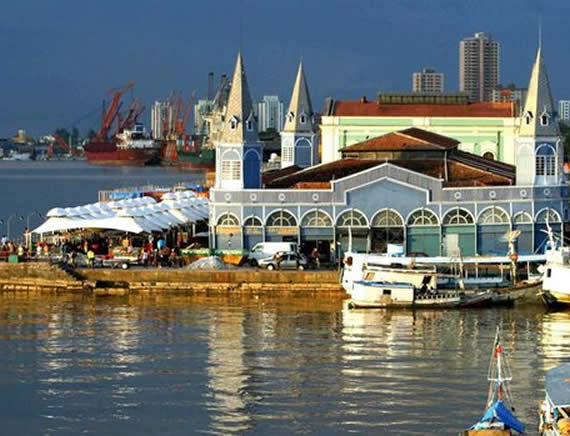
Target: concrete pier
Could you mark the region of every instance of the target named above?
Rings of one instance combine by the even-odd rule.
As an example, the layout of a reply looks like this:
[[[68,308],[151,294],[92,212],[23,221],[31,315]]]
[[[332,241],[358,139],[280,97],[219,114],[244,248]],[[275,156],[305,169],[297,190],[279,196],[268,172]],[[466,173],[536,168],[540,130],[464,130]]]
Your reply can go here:
[[[116,269],[78,269],[74,276],[64,271],[57,266],[44,263],[22,263],[20,264],[0,264],[0,292],[30,291],[63,293],[67,292],[100,295],[173,294],[218,296],[231,295],[262,297],[322,298],[341,301],[349,297],[339,283],[337,271],[270,271],[245,269],[205,271],[198,271],[167,269],[134,269],[125,271]]]

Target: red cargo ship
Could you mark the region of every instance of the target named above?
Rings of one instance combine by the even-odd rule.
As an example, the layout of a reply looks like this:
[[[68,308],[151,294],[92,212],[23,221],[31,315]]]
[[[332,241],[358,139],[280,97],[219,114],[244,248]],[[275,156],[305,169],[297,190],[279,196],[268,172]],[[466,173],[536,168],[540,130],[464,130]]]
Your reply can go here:
[[[104,115],[101,128],[94,139],[85,147],[85,154],[88,162],[96,164],[111,165],[134,165],[139,166],[160,163],[160,144],[146,136],[144,126],[137,122],[137,118],[144,110],[144,106],[139,100],[134,100],[130,105],[124,118],[119,112],[120,100],[123,94],[134,86],[134,82],[132,82],[119,91],[114,92],[111,104]],[[109,139],[108,134],[115,119],[117,119],[117,134]]]

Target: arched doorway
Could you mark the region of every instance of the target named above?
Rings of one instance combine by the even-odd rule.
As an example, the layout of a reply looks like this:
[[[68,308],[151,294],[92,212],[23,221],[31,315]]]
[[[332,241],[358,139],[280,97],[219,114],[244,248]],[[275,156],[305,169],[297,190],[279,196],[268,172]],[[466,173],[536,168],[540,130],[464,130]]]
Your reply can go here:
[[[386,253],[388,244],[404,244],[404,223],[402,217],[395,211],[391,209],[384,209],[379,211],[378,211],[372,220],[371,231],[371,251],[378,253]]]
[[[315,209],[306,213],[301,220],[301,250],[308,256],[314,248],[317,248],[320,254],[320,260],[326,262],[330,260],[331,249],[334,239],[334,229],[332,219],[325,211],[319,209]]]
[[[266,241],[271,242],[298,242],[298,232],[297,221],[293,214],[287,210],[283,209],[272,212],[266,219]]]
[[[506,255],[508,252],[508,243],[505,235],[510,231],[510,221],[508,213],[503,208],[492,206],[485,209],[479,214],[478,223],[478,239],[477,250],[480,255]]]
[[[520,230],[521,232],[515,243],[515,246],[518,254],[533,254],[533,220],[531,215],[525,212],[520,212],[515,214],[513,218],[513,230]]]
[[[258,243],[263,241],[263,224],[260,218],[252,216],[245,219],[243,224],[244,244],[244,249],[250,250]]]
[[[471,256],[475,255],[475,223],[473,215],[467,210],[462,208],[456,207],[447,211],[443,218],[443,226],[442,230],[443,238],[443,253],[448,256]]]
[[[337,236],[336,240],[340,243],[339,249],[340,249],[339,255],[341,256],[346,251],[350,249],[354,252],[366,252],[368,247],[368,235],[369,229],[368,222],[363,213],[355,209],[350,209],[343,212],[337,217],[336,226]]]
[[[216,236],[216,248],[224,250],[237,249],[242,249],[242,235],[239,220],[234,214],[228,213],[224,213],[217,219],[215,232]]]
[[[562,223],[560,215],[553,209],[549,208],[545,208],[536,213],[535,224],[535,230],[534,232],[535,238],[534,252],[539,253],[544,253],[548,239],[548,228],[549,226],[554,234],[555,239],[560,240],[562,237]]]
[[[406,237],[407,243],[407,254],[425,254],[428,256],[440,256],[440,229],[439,220],[436,214],[432,211],[428,209],[419,209],[412,212],[408,218],[407,223],[407,233]]]

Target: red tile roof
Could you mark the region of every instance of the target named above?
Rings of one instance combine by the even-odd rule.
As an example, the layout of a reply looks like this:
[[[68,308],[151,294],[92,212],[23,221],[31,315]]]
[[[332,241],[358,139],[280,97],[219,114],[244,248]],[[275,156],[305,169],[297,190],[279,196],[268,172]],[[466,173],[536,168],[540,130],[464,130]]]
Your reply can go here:
[[[477,117],[506,118],[515,116],[515,103],[511,102],[493,103],[495,102],[487,102],[460,104],[379,104],[375,102],[347,101],[335,101],[332,116],[364,116],[387,117]]]
[[[292,165],[284,168],[268,170],[262,173],[262,183],[267,184],[271,183],[274,179],[278,178],[298,172],[301,168],[295,165]]]
[[[345,152],[368,151],[383,151],[406,150],[448,150],[457,148],[459,141],[451,138],[417,128],[409,128],[404,130],[390,133],[358,143],[346,147],[341,151]]]

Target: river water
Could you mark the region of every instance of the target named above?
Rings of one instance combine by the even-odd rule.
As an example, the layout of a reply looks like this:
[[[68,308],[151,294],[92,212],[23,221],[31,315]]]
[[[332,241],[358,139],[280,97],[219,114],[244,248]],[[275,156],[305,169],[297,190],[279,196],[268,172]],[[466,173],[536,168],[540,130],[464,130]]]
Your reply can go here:
[[[204,177],[201,172],[181,172],[174,168],[150,167],[107,167],[91,165],[84,161],[0,161],[0,218],[4,223],[0,225],[0,233],[7,234],[7,218],[14,215],[10,222],[10,232],[12,237],[20,236],[29,220],[31,229],[41,225],[42,219],[38,217],[37,212],[44,216],[47,211],[54,207],[71,207],[98,201],[97,195],[98,191],[149,184],[171,186],[178,183],[203,183]]]
[[[513,369],[512,393],[518,416],[527,426],[529,434],[537,434],[537,401],[543,397],[544,371],[569,358],[570,313],[548,313],[538,306],[499,309],[430,311],[343,311],[339,305],[325,302],[296,300],[217,299],[202,297],[132,297],[102,298],[79,296],[40,297],[0,294],[0,419],[3,434],[247,434],[270,435],[309,434],[454,435],[476,421],[482,413],[488,392],[487,373],[496,325],[503,326],[503,345]]]

